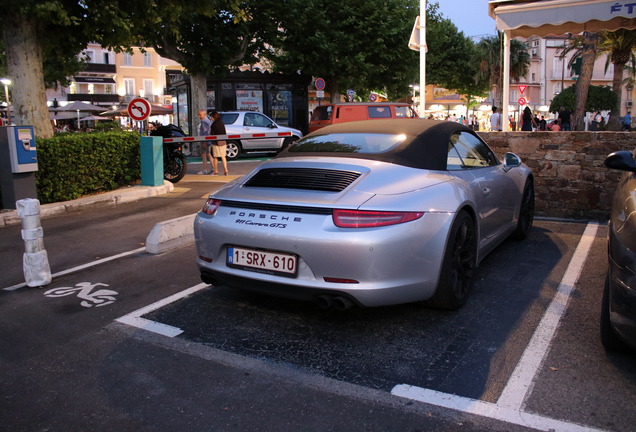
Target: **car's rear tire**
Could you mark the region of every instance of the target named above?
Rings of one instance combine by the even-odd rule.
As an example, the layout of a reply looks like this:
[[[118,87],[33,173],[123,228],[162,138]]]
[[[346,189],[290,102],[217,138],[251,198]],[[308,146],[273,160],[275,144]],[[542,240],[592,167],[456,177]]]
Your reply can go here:
[[[606,349],[614,351],[625,352],[629,350],[626,345],[619,337],[611,324],[610,317],[610,288],[609,271],[606,277],[601,306],[600,325],[600,336],[601,342]]]
[[[462,210],[457,216],[452,226],[443,259],[438,285],[435,293],[432,298],[427,301],[427,305],[440,309],[453,310],[458,309],[466,303],[472,283],[476,267],[477,247],[477,234],[475,222],[468,212]]]
[[[239,141],[227,141],[226,146],[227,146],[226,157],[227,160],[233,160],[237,159],[240,154],[242,150],[242,149],[241,145]]]
[[[282,144],[281,151],[286,149],[289,145],[293,143],[299,139],[300,138],[296,136],[292,136],[292,137],[285,138]]]
[[[531,178],[526,180],[523,192],[518,221],[516,229],[512,235],[512,238],[516,240],[523,240],[527,238],[533,223],[535,207],[535,203],[534,184]]]

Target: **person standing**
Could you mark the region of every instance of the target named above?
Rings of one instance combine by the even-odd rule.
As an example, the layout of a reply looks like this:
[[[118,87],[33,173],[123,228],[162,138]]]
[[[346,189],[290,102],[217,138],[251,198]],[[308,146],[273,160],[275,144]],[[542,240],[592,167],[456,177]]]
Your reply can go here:
[[[535,120],[529,107],[526,106],[524,110],[523,109],[522,121],[522,125],[521,130],[524,131],[533,131],[533,127],[537,127],[536,121]]]
[[[222,163],[226,176],[229,175],[226,158],[227,148],[226,141],[222,140],[220,141],[216,141],[212,149],[212,155],[213,171],[212,175],[218,175],[218,158],[221,158]],[[226,130],[219,111],[213,110],[210,115],[214,121],[211,126],[211,135],[227,135]]]
[[[561,129],[561,131],[571,131],[571,112],[564,107],[560,107],[560,112],[558,117]]]
[[[631,131],[631,111],[628,111],[623,120],[623,130],[630,131]]]
[[[203,169],[196,174],[200,175],[204,174],[208,174],[207,169],[207,160],[209,159],[213,168],[214,166],[214,161],[211,155],[211,142],[202,142],[201,154],[203,166]],[[201,121],[199,131],[199,136],[205,136],[210,135],[210,129],[211,123],[210,119],[207,115],[205,110],[199,110],[198,115]]]
[[[493,113],[490,118],[491,127],[491,131],[501,131],[501,121],[500,114],[496,111],[499,109],[495,106],[493,106],[492,109]]]

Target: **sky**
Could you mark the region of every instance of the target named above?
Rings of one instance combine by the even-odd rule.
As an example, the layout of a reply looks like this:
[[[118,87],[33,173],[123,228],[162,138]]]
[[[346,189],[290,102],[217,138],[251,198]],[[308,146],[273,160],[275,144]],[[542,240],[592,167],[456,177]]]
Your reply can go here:
[[[445,18],[449,18],[457,27],[459,31],[463,31],[465,36],[471,37],[485,35],[496,35],[495,24],[495,20],[488,15],[488,0],[431,0],[439,3],[439,10]]]

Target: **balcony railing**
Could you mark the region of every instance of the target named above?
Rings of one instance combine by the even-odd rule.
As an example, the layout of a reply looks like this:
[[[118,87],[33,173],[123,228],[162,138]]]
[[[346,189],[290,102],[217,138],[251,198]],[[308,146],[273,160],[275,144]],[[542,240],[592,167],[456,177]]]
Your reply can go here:
[[[96,94],[78,93],[73,94],[68,94],[67,97],[68,101],[89,101],[92,103],[120,103],[120,97],[116,94]]]

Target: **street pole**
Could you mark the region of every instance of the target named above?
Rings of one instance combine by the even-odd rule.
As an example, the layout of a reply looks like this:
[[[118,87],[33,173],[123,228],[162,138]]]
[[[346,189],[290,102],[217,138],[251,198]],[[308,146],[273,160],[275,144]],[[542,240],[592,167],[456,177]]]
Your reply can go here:
[[[7,106],[7,112],[8,124],[11,125],[10,103],[9,100],[8,85],[12,83],[11,82],[10,80],[5,78],[0,80],[4,86],[6,102]]]
[[[425,113],[426,75],[426,4],[426,0],[420,0],[420,29],[419,33],[420,39],[419,43],[420,57],[420,103],[419,116],[424,118]]]

